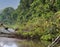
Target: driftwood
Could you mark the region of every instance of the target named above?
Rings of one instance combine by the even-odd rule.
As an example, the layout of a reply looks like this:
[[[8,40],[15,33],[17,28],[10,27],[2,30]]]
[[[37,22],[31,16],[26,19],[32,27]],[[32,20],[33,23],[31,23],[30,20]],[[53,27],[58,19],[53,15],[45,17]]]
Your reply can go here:
[[[49,47],[54,47],[60,40],[60,35],[49,45],[47,46]]]

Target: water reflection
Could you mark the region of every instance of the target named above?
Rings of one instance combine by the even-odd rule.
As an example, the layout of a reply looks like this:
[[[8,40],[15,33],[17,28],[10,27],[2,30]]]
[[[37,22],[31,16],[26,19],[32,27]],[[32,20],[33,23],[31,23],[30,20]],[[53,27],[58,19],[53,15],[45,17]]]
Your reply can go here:
[[[46,42],[40,41],[23,41],[22,43],[23,47],[47,47],[49,43],[50,42],[44,41]]]
[[[6,38],[0,37],[0,47],[18,47],[18,43],[16,41],[18,40]]]
[[[26,40],[21,40],[10,38],[0,37],[0,47],[48,47],[46,46],[50,43],[46,42],[42,41],[44,42],[37,41],[35,41],[29,40],[30,41]]]
[[[5,42],[0,42],[0,47],[18,47],[15,43]]]

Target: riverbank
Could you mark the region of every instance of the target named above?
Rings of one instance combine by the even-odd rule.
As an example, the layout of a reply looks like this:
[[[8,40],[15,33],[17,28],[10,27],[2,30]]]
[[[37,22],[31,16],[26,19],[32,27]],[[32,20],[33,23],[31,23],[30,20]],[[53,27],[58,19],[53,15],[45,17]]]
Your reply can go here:
[[[23,26],[17,28],[16,24],[15,26],[13,26],[12,25],[11,26],[9,25],[9,27],[7,26],[8,29],[7,30],[5,29],[6,26],[3,25],[0,27],[0,30],[2,33],[10,34],[10,35],[7,35],[7,37],[18,38],[18,39],[28,39],[28,40],[33,40],[36,39],[36,40],[45,40],[45,41],[51,41],[54,40],[59,35],[59,33],[56,34],[52,34],[51,32],[42,32],[38,30],[37,31],[28,31],[27,29],[25,29],[25,27],[24,28],[21,28]],[[15,31],[16,28],[19,30]],[[19,25],[20,26],[20,25]],[[3,26],[3,27],[2,27]],[[15,26],[16,26],[16,27]],[[6,35],[5,36],[6,36]]]
[[[54,36],[53,36],[54,34],[50,34],[49,32],[48,34],[44,34],[44,33],[41,34],[41,33],[38,32],[31,32],[31,31],[30,32],[27,32],[25,31],[25,32],[21,31],[20,30],[16,31],[14,33],[9,32],[9,31],[12,31],[13,29],[11,28],[12,30],[9,30],[9,31],[5,29],[5,27],[2,28],[2,27],[0,27],[0,37],[14,38],[14,39],[19,39],[19,40],[27,40],[27,41],[31,41],[32,40],[32,41],[47,41],[47,42],[52,42],[53,39],[55,39],[55,38],[53,38]],[[9,33],[7,33],[8,31]],[[58,34],[57,34],[58,37]],[[9,28],[8,28],[9,29]],[[1,30],[2,29],[2,30]],[[56,36],[55,37],[56,37]]]

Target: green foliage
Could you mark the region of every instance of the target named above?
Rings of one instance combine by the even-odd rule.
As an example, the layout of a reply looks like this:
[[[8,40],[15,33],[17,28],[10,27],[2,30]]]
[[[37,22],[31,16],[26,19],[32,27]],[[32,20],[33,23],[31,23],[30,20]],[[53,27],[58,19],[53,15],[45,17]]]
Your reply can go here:
[[[59,9],[58,0],[34,0],[32,1],[32,0],[22,0],[20,1],[20,5],[18,6],[17,11],[18,12],[18,21],[20,21],[18,22],[19,23],[21,24],[22,23],[23,26],[24,26],[24,28],[20,29],[22,33],[23,32],[24,35],[23,36],[25,35],[25,36],[29,36],[33,38],[34,37],[37,38],[37,35],[39,39],[41,36],[44,36],[43,38],[46,40],[48,40],[51,39],[51,35],[50,34],[56,35],[57,33],[59,33],[59,27],[58,26],[59,26],[59,21],[58,18],[57,18],[58,16],[56,15],[56,11],[58,13],[57,11],[59,11],[60,9]],[[27,31],[24,33],[24,31]],[[24,3],[25,5],[23,5]],[[31,1],[31,2],[30,1]],[[30,3],[29,2],[30,2]],[[58,7],[57,7],[58,6]],[[45,35],[45,36],[44,35]]]
[[[11,19],[12,21],[12,17],[11,14],[15,11],[14,8],[10,7],[9,7],[7,8],[6,8],[2,11],[1,16],[1,22],[6,23],[4,24],[12,23]]]
[[[48,34],[46,35],[44,35],[40,38],[43,40],[48,40],[46,41],[51,40],[52,40],[52,35]]]
[[[59,34],[60,34],[60,0],[20,0],[20,3],[17,9],[15,11],[12,7],[11,9],[10,7],[3,10],[2,14],[0,14],[2,16],[0,17],[2,20],[0,21],[3,21],[5,23],[6,22],[11,24],[11,27],[13,22],[14,28],[18,27],[19,29],[20,30],[16,33],[24,37],[25,38],[31,37],[29,38],[34,39],[34,38],[38,39],[36,38],[40,39],[41,38],[45,40],[49,40],[52,39],[52,34],[53,36]]]

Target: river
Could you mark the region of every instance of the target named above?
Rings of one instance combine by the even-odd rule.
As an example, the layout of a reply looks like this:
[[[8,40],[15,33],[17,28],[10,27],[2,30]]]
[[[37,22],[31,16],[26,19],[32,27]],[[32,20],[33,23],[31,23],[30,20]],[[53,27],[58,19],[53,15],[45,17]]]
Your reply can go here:
[[[49,47],[47,46],[51,43],[50,42],[44,41],[39,41],[33,40],[35,41],[29,40],[24,40],[11,38],[4,37],[0,37],[0,47]],[[60,44],[59,44],[56,46],[54,47],[59,47]]]
[[[38,41],[26,40],[22,40],[11,38],[4,37],[0,37],[0,47],[47,47],[47,44],[50,44],[47,42],[44,42],[46,43]]]

